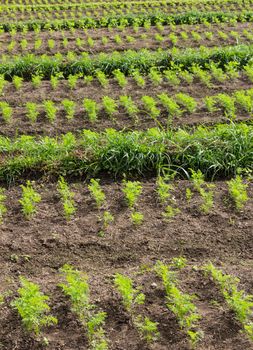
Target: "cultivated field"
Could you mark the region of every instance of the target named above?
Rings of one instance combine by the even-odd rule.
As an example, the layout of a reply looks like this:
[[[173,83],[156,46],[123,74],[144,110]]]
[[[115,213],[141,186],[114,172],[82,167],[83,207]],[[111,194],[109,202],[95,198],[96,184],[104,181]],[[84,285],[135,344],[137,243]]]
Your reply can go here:
[[[253,30],[253,0],[144,0],[114,1],[90,0],[78,3],[73,0],[2,0],[0,7],[0,239],[0,350],[192,350],[253,350]]]

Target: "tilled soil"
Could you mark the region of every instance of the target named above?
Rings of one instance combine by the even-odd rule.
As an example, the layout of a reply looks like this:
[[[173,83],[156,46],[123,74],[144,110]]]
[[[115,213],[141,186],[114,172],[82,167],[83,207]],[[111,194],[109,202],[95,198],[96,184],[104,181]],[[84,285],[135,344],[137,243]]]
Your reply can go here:
[[[116,28],[112,30],[101,28],[90,30],[86,33],[80,29],[76,29],[74,33],[70,31],[53,31],[55,32],[42,31],[39,35],[33,32],[29,32],[25,34],[17,33],[14,37],[9,33],[4,33],[0,34],[1,53],[10,55],[9,46],[11,42],[15,42],[15,46],[11,53],[13,55],[27,54],[27,52],[39,55],[43,54],[52,55],[57,53],[66,54],[70,51],[79,54],[84,51],[93,54],[101,52],[107,53],[117,51],[146,49],[153,50],[157,50],[158,48],[169,49],[173,47],[181,48],[196,48],[202,46],[209,47],[242,44],[249,44],[250,40],[244,35],[243,31],[252,32],[252,23],[246,22],[224,27],[223,24],[215,25],[208,29],[204,24],[198,26],[190,25],[179,25],[172,31],[171,26],[164,26],[161,32],[154,26],[149,29],[139,28],[137,34],[131,26],[122,31]],[[177,42],[173,44],[169,35],[173,33],[177,34]],[[39,49],[35,49],[34,45],[37,39],[43,40]],[[202,37],[198,40],[194,40],[191,34],[193,32],[198,34]],[[21,43],[24,38],[27,42],[27,47],[22,50]],[[179,34],[186,31],[188,38],[183,40]],[[213,33],[213,38],[208,40],[205,35],[209,32]],[[83,42],[79,48],[77,45],[76,38],[80,38]],[[48,40],[54,40],[54,47],[49,48]],[[88,45],[87,41],[88,37],[93,39],[93,45]],[[121,38],[121,42],[116,44],[115,37],[116,35]],[[220,38],[219,32],[226,34],[227,38]],[[156,35],[158,34],[163,37],[163,41],[157,40]],[[134,38],[135,42],[128,42],[128,36]],[[63,38],[68,40],[67,46],[63,46]],[[101,38],[107,38],[108,42],[104,45]],[[231,32],[238,34],[238,38],[232,37]]]
[[[15,297],[21,275],[39,284],[44,292],[49,295],[52,312],[59,320],[58,325],[45,330],[43,335],[50,339],[48,349],[67,350],[87,349],[87,340],[84,331],[71,311],[69,302],[58,286],[60,281],[59,268],[65,263],[70,263],[88,274],[91,288],[91,299],[98,308],[107,312],[106,331],[112,350],[145,349],[164,349],[183,350],[190,349],[186,336],[180,329],[174,315],[166,308],[164,291],[160,281],[151,269],[158,259],[169,264],[171,258],[178,256],[186,256],[189,266],[178,275],[181,291],[196,294],[195,302],[202,317],[199,324],[204,336],[197,349],[224,350],[253,349],[231,311],[227,307],[218,289],[210,279],[204,275],[200,268],[204,263],[211,261],[226,272],[240,278],[239,287],[251,294],[253,290],[252,255],[253,251],[253,204],[252,200],[253,188],[251,183],[248,188],[249,200],[241,212],[236,211],[227,192],[227,185],[223,182],[216,182],[214,206],[210,213],[205,215],[200,211],[201,199],[195,191],[191,201],[187,203],[184,190],[192,185],[186,180],[175,180],[173,193],[174,205],[180,209],[180,213],[174,218],[167,222],[162,215],[164,208],[157,199],[154,180],[148,180],[143,183],[143,192],[138,201],[138,210],[144,214],[144,223],[136,227],[130,221],[129,214],[119,182],[103,180],[101,184],[106,194],[107,202],[105,208],[110,210],[114,216],[114,220],[103,237],[98,236],[101,226],[98,217],[99,213],[85,183],[77,182],[70,185],[75,194],[77,212],[69,222],[64,219],[61,203],[56,190],[56,184],[44,182],[36,183],[35,187],[42,197],[42,202],[38,204],[37,212],[31,220],[24,219],[18,199],[22,196],[20,186],[13,186],[7,190],[7,205],[8,211],[0,228],[0,262],[1,266],[0,293],[9,292],[1,308],[0,317],[0,348],[8,350],[17,349],[21,350],[42,349],[42,345],[25,332],[16,311],[10,307],[10,302]],[[146,303],[137,310],[159,323],[160,339],[156,344],[149,346],[142,341],[133,326],[129,316],[122,306],[120,298],[113,286],[113,275],[117,272],[124,273],[131,277],[142,289],[146,296]]]
[[[0,101],[6,101],[13,109],[13,113],[12,120],[8,123],[2,122],[0,133],[5,136],[12,137],[23,134],[56,136],[61,133],[72,132],[77,132],[88,128],[98,131],[102,131],[108,128],[114,128],[118,130],[128,130],[141,129],[143,130],[157,126],[166,128],[169,122],[173,127],[186,126],[195,126],[200,124],[210,125],[222,122],[227,122],[228,119],[220,108],[213,112],[208,112],[202,99],[207,96],[212,96],[221,93],[233,94],[236,90],[246,90],[252,88],[252,83],[242,73],[240,79],[235,79],[225,83],[212,82],[210,89],[196,79],[192,85],[184,84],[183,83],[178,86],[171,86],[164,80],[159,86],[155,86],[149,79],[146,79],[146,84],[143,89],[139,88],[131,78],[128,78],[128,83],[126,87],[120,89],[117,82],[113,79],[109,79],[109,86],[102,88],[96,79],[88,86],[81,80],[78,81],[76,87],[71,91],[66,80],[61,80],[56,90],[53,91],[49,81],[43,81],[40,88],[34,89],[31,83],[25,82],[20,90],[16,90],[13,84],[9,83],[5,86],[2,97]],[[180,92],[185,93],[196,99],[198,106],[195,112],[191,113],[185,111],[181,116],[168,119],[168,114],[165,109],[158,101],[157,95],[164,93],[172,96]],[[134,102],[139,107],[139,113],[135,116],[129,116],[121,106],[117,113],[111,118],[102,107],[102,100],[105,95],[113,98],[119,106],[119,99],[121,95],[131,96]],[[161,115],[156,120],[151,117],[149,113],[145,110],[140,98],[146,95],[156,98],[157,105],[161,111]],[[94,122],[90,121],[87,114],[84,109],[83,104],[84,98],[89,98],[97,102],[100,110],[97,114],[98,119]],[[49,99],[53,101],[58,110],[54,121],[50,122],[46,116],[42,102]],[[67,98],[76,103],[74,119],[70,120],[66,119],[66,113],[63,108],[62,101]],[[37,103],[39,115],[36,122],[29,121],[25,104],[28,102]],[[237,113],[236,121],[250,121],[252,116],[237,106]]]

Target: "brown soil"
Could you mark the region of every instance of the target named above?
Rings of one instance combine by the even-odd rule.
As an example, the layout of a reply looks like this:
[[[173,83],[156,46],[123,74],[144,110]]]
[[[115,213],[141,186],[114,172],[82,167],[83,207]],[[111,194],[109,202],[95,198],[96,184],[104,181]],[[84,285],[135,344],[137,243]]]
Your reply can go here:
[[[155,50],[159,48],[169,49],[175,46],[179,48],[192,47],[192,48],[201,46],[210,47],[226,45],[233,45],[237,44],[237,40],[230,35],[230,31],[237,32],[240,36],[238,43],[242,44],[250,41],[242,35],[244,29],[252,32],[252,23],[238,23],[232,26],[227,25],[224,29],[222,24],[216,25],[212,25],[211,30],[204,25],[192,26],[194,25],[179,25],[172,31],[169,26],[164,26],[164,30],[159,34],[165,38],[161,43],[155,39],[155,35],[160,32],[155,27],[151,27],[148,31],[141,27],[136,34],[131,26],[122,31],[116,28],[112,30],[98,28],[94,30],[89,30],[86,35],[83,30],[76,30],[74,34],[69,31],[55,31],[51,33],[47,31],[42,32],[36,36],[32,31],[26,34],[18,33],[13,37],[8,33],[1,34],[0,39],[2,53],[9,54],[8,46],[12,40],[16,41],[16,45],[11,54],[23,54],[28,51],[38,55],[43,54],[52,55],[58,52],[66,54],[69,50],[78,54],[84,51],[91,53],[121,51],[131,49],[137,50],[146,48]],[[178,42],[174,46],[168,37],[171,32],[178,34]],[[34,44],[36,39],[42,39],[42,44],[40,49],[34,50]],[[194,40],[191,36],[192,31],[201,35],[203,38],[199,41]],[[20,43],[22,39],[26,39],[28,43],[27,48],[23,51],[21,50]],[[207,40],[204,33],[210,31],[214,34],[213,40]],[[52,50],[48,48],[48,39],[53,39],[55,42],[55,46]],[[76,44],[76,38],[81,38],[84,42],[82,47],[78,48]],[[186,41],[180,38],[180,32],[185,31],[189,37]],[[228,39],[221,39],[218,35],[218,31],[228,34]],[[114,39],[115,35],[120,35],[123,43],[116,44]],[[89,48],[87,41],[88,36],[94,40],[94,46]],[[132,36],[136,41],[132,43],[127,43],[127,36]],[[64,48],[62,41],[65,37],[68,41],[68,46]],[[101,37],[105,37],[109,40],[107,44],[102,44]],[[147,37],[145,38],[141,37],[144,33]]]
[[[165,81],[155,88],[152,83],[147,81],[146,86],[142,89],[136,87],[136,83],[130,78],[126,87],[121,90],[115,81],[111,80],[108,88],[102,88],[96,80],[88,86],[84,86],[83,82],[79,81],[75,90],[70,90],[66,81],[61,81],[57,90],[53,91],[49,82],[44,81],[39,89],[33,89],[30,83],[24,83],[23,87],[17,92],[13,85],[9,84],[5,87],[3,96],[1,100],[6,101],[13,107],[13,118],[10,124],[2,123],[0,134],[7,136],[14,136],[20,134],[30,134],[34,135],[39,134],[52,136],[70,131],[76,132],[85,128],[90,128],[97,131],[112,127],[118,130],[123,129],[145,129],[156,126],[167,127],[167,114],[164,108],[158,104],[162,112],[158,123],[147,113],[143,110],[140,98],[146,94],[156,98],[157,94],[164,92],[172,96],[178,92],[184,92],[197,99],[199,106],[196,112],[192,113],[185,112],[181,117],[174,118],[173,122],[173,126],[190,126],[202,124],[209,125],[219,122],[226,122],[227,118],[223,114],[221,109],[213,113],[209,113],[200,99],[206,96],[211,96],[222,92],[230,94],[237,90],[244,89],[250,89],[252,86],[243,75],[240,80],[231,81],[230,84],[213,84],[212,88],[208,88],[198,81],[190,86],[181,84],[177,87],[171,87]],[[120,95],[130,95],[140,109],[137,122],[133,117],[128,116],[122,107],[113,119],[106,115],[102,109],[98,114],[98,120],[94,123],[90,122],[83,107],[83,99],[87,97],[96,100],[101,107],[102,102],[102,98],[107,95],[118,101]],[[57,106],[58,110],[55,122],[50,123],[43,112],[43,106],[39,107],[40,115],[35,123],[30,122],[26,116],[26,112],[25,103],[29,101],[40,104],[49,97]],[[76,102],[76,112],[73,120],[67,120],[61,102],[65,97]],[[251,116],[238,108],[236,121],[246,121],[251,119]]]
[[[203,317],[199,324],[205,335],[198,347],[199,350],[224,350],[253,349],[232,313],[228,309],[217,287],[196,268],[210,260],[226,272],[238,276],[241,280],[239,287],[252,294],[253,286],[252,259],[253,247],[252,240],[253,218],[253,188],[251,183],[249,190],[250,199],[243,211],[236,212],[228,197],[226,186],[223,182],[216,182],[215,197],[215,205],[210,214],[204,216],[199,209],[202,199],[195,193],[190,204],[185,201],[185,190],[190,184],[186,181],[176,181],[174,194],[177,208],[182,212],[168,223],[162,219],[163,208],[156,199],[154,180],[143,183],[143,193],[138,202],[138,210],[144,214],[144,223],[138,227],[134,227],[129,218],[129,211],[125,205],[120,183],[103,180],[102,185],[107,197],[109,210],[113,213],[115,220],[104,237],[98,237],[100,226],[97,216],[99,214],[84,183],[71,184],[77,206],[77,213],[68,224],[63,217],[61,204],[57,194],[55,184],[37,183],[35,187],[42,194],[42,201],[38,206],[37,214],[29,222],[23,218],[18,201],[21,195],[20,187],[9,188],[7,202],[8,212],[0,229],[0,262],[1,266],[0,293],[10,291],[0,312],[0,342],[3,350],[35,350],[44,348],[33,337],[26,333],[17,314],[10,306],[10,302],[17,293],[19,275],[24,276],[41,285],[41,289],[49,295],[53,314],[59,318],[59,324],[46,330],[44,334],[50,341],[49,350],[68,350],[87,349],[87,339],[76,318],[71,312],[69,301],[65,298],[57,285],[60,281],[58,270],[64,263],[70,263],[89,274],[90,280],[92,300],[98,308],[107,311],[106,330],[110,343],[110,349],[117,350],[141,349],[185,350],[189,349],[185,334],[181,331],[173,314],[166,309],[164,292],[160,280],[146,269],[160,259],[168,263],[172,257],[183,255],[188,259],[188,268],[179,275],[181,291],[197,294],[195,303]],[[146,296],[146,302],[139,311],[159,323],[160,339],[154,346],[148,347],[138,336],[121,304],[120,297],[112,287],[112,277],[115,272],[127,273],[137,284],[141,285]]]

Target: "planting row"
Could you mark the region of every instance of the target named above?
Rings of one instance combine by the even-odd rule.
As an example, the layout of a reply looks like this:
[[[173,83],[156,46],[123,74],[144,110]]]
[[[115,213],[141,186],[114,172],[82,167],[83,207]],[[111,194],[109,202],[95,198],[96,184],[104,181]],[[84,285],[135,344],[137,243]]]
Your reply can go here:
[[[43,174],[52,175],[68,174],[77,176],[102,172],[117,176],[124,174],[145,175],[167,169],[172,169],[184,175],[191,169],[196,171],[199,169],[209,178],[225,177],[235,174],[238,168],[252,170],[253,164],[253,129],[251,125],[232,123],[228,125],[220,125],[210,128],[198,127],[195,131],[190,133],[180,128],[176,131],[161,131],[157,129],[150,129],[144,132],[133,131],[131,132],[117,131],[109,129],[102,133],[98,133],[85,129],[79,137],[75,137],[71,132],[56,138],[24,136],[11,140],[5,137],[0,137],[0,152],[2,159],[0,167],[0,180],[9,182],[16,178],[22,179],[28,173],[38,176]]]
[[[33,20],[27,21],[2,23],[0,33],[4,32],[8,32],[13,30],[25,33],[28,31],[36,31],[44,30],[48,31],[53,30],[80,28],[115,28],[136,27],[143,27],[146,22],[151,23],[152,27],[157,23],[161,23],[164,25],[180,25],[184,24],[188,25],[192,24],[225,23],[248,22],[252,22],[253,18],[253,12],[244,10],[239,12],[229,12],[227,8],[226,12],[199,12],[196,10],[193,12],[178,13],[174,14],[172,13],[168,15],[163,12],[156,14],[157,13],[148,14],[148,13],[136,15],[131,13],[124,15],[124,14],[115,16],[111,15],[98,18],[87,17],[80,19],[75,19],[43,20]]]
[[[36,122],[40,115],[44,115],[49,122],[54,123],[57,118],[57,114],[62,111],[67,120],[72,120],[78,110],[78,115],[84,115],[84,120],[88,119],[91,124],[97,123],[100,114],[103,120],[105,115],[115,123],[121,109],[125,114],[131,118],[135,124],[140,123],[141,115],[146,114],[153,120],[156,125],[161,127],[160,120],[161,115],[166,113],[167,117],[167,128],[172,125],[174,119],[183,116],[188,116],[194,113],[206,113],[222,112],[223,115],[230,120],[234,120],[237,115],[245,114],[251,118],[253,111],[253,88],[246,90],[239,90],[234,92],[232,96],[224,93],[220,93],[216,95],[207,96],[200,100],[196,99],[185,93],[181,93],[171,96],[163,92],[157,95],[155,100],[152,96],[145,95],[136,103],[131,96],[126,95],[122,95],[116,100],[108,96],[104,96],[101,103],[98,104],[95,100],[87,98],[83,99],[83,111],[75,101],[68,99],[62,100],[60,105],[55,103],[51,100],[46,100],[39,104],[32,102],[25,103],[25,114],[28,120],[32,123]],[[0,110],[3,120],[7,123],[11,123],[14,114],[19,114],[15,109],[13,114],[13,109],[6,101],[0,101]]]
[[[161,29],[162,33],[157,33],[151,29],[147,33],[127,35],[116,34],[107,36],[103,35],[95,38],[85,35],[84,39],[82,33],[78,36],[70,37],[64,33],[57,32],[57,38],[53,39],[48,35],[42,39],[38,36],[28,40],[24,38],[17,41],[13,39],[8,42],[7,38],[4,39],[4,45],[0,45],[2,53],[14,53],[30,51],[36,54],[40,54],[48,52],[51,54],[58,52],[66,53],[70,50],[79,54],[84,50],[91,53],[103,51],[104,52],[112,51],[116,49],[123,50],[134,48],[137,46],[140,48],[170,48],[177,47],[181,48],[188,47],[194,47],[198,45],[204,45],[208,47],[220,45],[225,42],[227,45],[247,43],[253,43],[253,38],[252,29],[235,28],[229,31],[222,30],[214,31],[210,30],[203,32],[197,28],[189,33],[185,31],[178,33],[168,30],[162,26]],[[60,35],[64,35],[61,40]],[[96,35],[99,36],[99,31]],[[138,31],[138,27],[135,27]]]
[[[6,79],[11,79],[15,74],[28,80],[33,78],[31,77],[36,74],[48,79],[57,73],[62,73],[64,77],[77,74],[91,75],[95,75],[98,69],[111,76],[113,71],[120,69],[124,74],[128,75],[136,69],[143,73],[148,73],[151,68],[156,68],[162,71],[173,68],[175,65],[187,70],[196,64],[202,68],[207,67],[213,62],[217,63],[219,68],[224,68],[230,61],[237,62],[238,69],[250,63],[253,53],[253,45],[237,45],[218,48],[212,48],[200,47],[200,49],[192,49],[180,50],[177,48],[170,50],[160,50],[155,51],[141,50],[137,51],[129,50],[122,52],[114,52],[110,54],[89,55],[83,52],[82,57],[78,56],[72,52],[68,53],[67,57],[59,53],[50,57],[45,55],[39,56],[30,55],[24,56],[16,56],[12,58],[3,55],[0,67],[0,74],[4,75]]]
[[[201,321],[203,317],[197,306],[197,297],[182,290],[179,273],[187,266],[186,258],[173,258],[169,265],[158,260],[149,270],[141,273],[148,274],[154,278],[165,293],[165,304],[171,314],[174,315],[180,329],[187,337],[191,348],[196,348],[205,335],[201,328]],[[106,322],[107,314],[96,305],[92,304],[92,298],[88,276],[83,272],[76,269],[70,265],[64,265],[60,270],[60,281],[59,288],[69,300],[71,310],[77,317],[84,330],[84,335],[88,342],[89,349],[97,350],[110,349],[110,341],[106,333]],[[50,297],[42,292],[39,285],[30,281],[22,276],[20,280],[21,288],[18,289],[16,297],[12,298],[11,307],[15,309],[21,318],[24,328],[38,341],[47,345],[49,341],[43,334],[46,327],[57,324],[57,317],[50,313]],[[146,309],[146,297],[142,290],[142,285],[137,285],[132,278],[124,274],[116,273],[113,277],[112,284],[122,305],[129,316],[131,326],[137,329],[140,337],[148,344],[159,342],[160,335],[159,331],[160,325],[155,320],[148,317]],[[253,325],[252,318],[253,296],[238,288],[240,280],[234,276],[225,274],[222,270],[215,267],[211,262],[203,266],[197,268],[207,280],[211,278],[216,285],[227,306],[241,325],[244,332],[252,342],[253,339]],[[2,303],[6,300],[3,294]]]
[[[73,74],[69,74],[66,80],[61,72],[50,76],[50,84],[45,83],[41,74],[32,74],[30,86],[21,76],[13,75],[11,84],[6,80],[4,75],[0,75],[0,94],[5,97],[6,102],[12,100],[12,96],[16,101],[15,91],[22,93],[24,103],[26,100],[26,94],[28,90],[30,94],[34,89],[36,92],[34,99],[39,100],[41,89],[46,87],[47,91],[52,90],[57,91],[57,96],[59,94],[68,97],[72,95],[79,100],[79,95],[82,91],[78,91],[78,96],[71,94],[71,91],[78,90],[83,87],[88,87],[87,93],[90,98],[89,91],[93,94],[93,90],[98,88],[97,84],[98,82],[100,91],[100,87],[104,88],[103,93],[109,88],[111,93],[115,94],[115,82],[118,90],[122,89],[131,91],[136,88],[140,91],[152,86],[152,90],[157,92],[169,88],[171,92],[178,91],[179,87],[200,84],[202,88],[214,89],[218,83],[220,90],[226,89],[227,91],[231,88],[231,83],[239,83],[246,87],[253,82],[253,64],[249,63],[238,70],[238,63],[235,61],[231,61],[222,68],[213,62],[206,64],[203,69],[198,65],[189,66],[187,70],[181,69],[180,65],[173,65],[171,69],[160,71],[156,67],[151,67],[144,75],[137,69],[133,69],[128,76],[119,69],[114,70],[112,74],[114,78],[112,79],[101,70],[96,70],[93,75],[84,75],[81,73]],[[228,82],[230,86],[222,86]]]
[[[210,213],[214,207],[214,192],[215,184],[205,182],[204,176],[200,170],[197,171],[191,170],[191,182],[190,186],[186,188],[185,195],[186,202],[190,203],[193,196],[199,195],[201,199],[199,207],[199,212],[205,214]],[[174,195],[175,187],[171,181],[177,173],[173,173],[164,177],[158,176],[156,183],[156,187],[155,194],[161,210],[161,217],[166,221],[170,220],[180,213],[182,208],[178,208]],[[114,218],[109,209],[105,193],[98,180],[91,179],[88,188],[97,210],[96,215],[100,224],[99,236],[103,236],[107,232],[108,228],[113,222]],[[135,225],[140,225],[145,220],[144,216],[138,209],[139,198],[142,192],[142,186],[140,182],[136,181],[128,181],[124,180],[122,186],[122,191],[124,195],[124,200],[129,210],[130,221]],[[18,201],[25,218],[30,220],[36,213],[38,209],[38,204],[42,199],[41,195],[36,190],[33,184],[29,180],[25,185],[21,185],[22,195]],[[248,183],[243,180],[242,175],[238,175],[227,182],[228,190],[228,196],[236,211],[242,211],[249,198],[247,192]],[[57,192],[61,203],[64,216],[67,221],[74,217],[75,213],[78,209],[75,200],[75,194],[70,188],[68,184],[63,177],[59,178],[57,186]],[[3,223],[4,218],[8,211],[5,203],[7,198],[4,189],[0,187],[0,222]]]
[[[96,17],[107,16],[113,14],[122,15],[130,13],[133,14],[140,14],[161,12],[169,14],[172,13],[184,13],[187,11],[223,11],[221,10],[228,11],[252,10],[252,0],[237,2],[233,0],[228,0],[218,3],[214,1],[195,3],[187,1],[184,3],[178,3],[174,4],[169,1],[151,1],[132,1],[121,3],[123,2],[103,2],[67,4],[40,5],[32,6],[27,5],[25,6],[15,5],[6,6],[2,5],[2,14],[4,11],[3,22],[17,19],[21,20],[30,19],[44,19],[45,17],[49,19],[61,18],[69,19],[69,18]]]

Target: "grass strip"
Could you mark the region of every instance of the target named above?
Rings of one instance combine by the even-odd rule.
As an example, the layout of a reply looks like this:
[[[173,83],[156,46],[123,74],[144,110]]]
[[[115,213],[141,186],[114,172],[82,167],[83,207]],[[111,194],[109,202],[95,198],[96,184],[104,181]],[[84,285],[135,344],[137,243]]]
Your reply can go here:
[[[172,68],[176,65],[180,65],[182,69],[190,69],[194,63],[205,69],[207,64],[211,62],[217,63],[219,67],[223,68],[227,63],[232,61],[237,62],[239,69],[247,64],[253,57],[253,45],[238,45],[236,46],[230,46],[210,48],[202,47],[198,49],[172,50],[163,50],[151,51],[144,49],[137,51],[129,50],[122,52],[115,52],[107,54],[103,53],[93,56],[85,54],[81,57],[70,59],[58,54],[50,57],[45,55],[39,56],[31,55],[21,56],[17,56],[12,60],[6,56],[0,65],[0,74],[3,74],[7,80],[11,80],[14,75],[20,76],[27,80],[31,79],[33,75],[39,74],[48,80],[52,74],[62,72],[65,78],[72,74],[94,75],[98,69],[110,76],[115,69],[120,69],[124,74],[129,75],[134,69],[138,69],[143,74],[150,72],[150,68],[155,67],[161,71]]]
[[[176,170],[185,177],[190,169],[196,170],[200,169],[207,179],[226,178],[235,175],[237,168],[253,169],[253,126],[242,123],[238,124],[220,124],[210,128],[201,126],[191,133],[183,129],[175,131],[161,131],[155,128],[144,131],[136,131],[126,132],[109,129],[101,133],[85,130],[77,137],[70,132],[57,138],[28,136],[24,135],[13,140],[5,137],[0,137],[0,180],[7,182],[27,176],[54,175],[75,176],[92,175],[100,173],[105,173],[115,177],[127,174],[137,176],[144,176],[153,175],[164,169]]]

